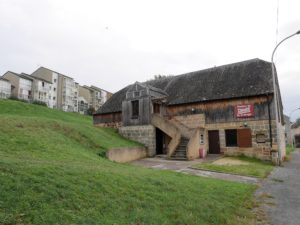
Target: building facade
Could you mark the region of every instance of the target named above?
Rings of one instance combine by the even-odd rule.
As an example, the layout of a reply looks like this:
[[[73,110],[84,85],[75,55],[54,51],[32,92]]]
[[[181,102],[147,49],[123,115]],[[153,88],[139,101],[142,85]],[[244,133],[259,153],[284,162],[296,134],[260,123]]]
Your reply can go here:
[[[109,92],[95,86],[90,86],[83,85],[85,86],[79,86],[79,95],[81,98],[83,100],[88,103],[88,108],[93,108],[94,110],[98,110],[109,98],[112,94]]]
[[[40,67],[30,75],[34,77],[40,78],[49,82],[52,83],[51,94],[51,108],[56,108],[69,112],[78,112],[78,91],[79,85],[75,82],[73,78],[67,76],[49,69],[44,67]]]
[[[269,160],[280,151],[282,158],[285,154],[284,141],[284,121],[282,111],[281,99],[279,96],[280,121],[275,122],[275,109],[274,105],[271,63],[258,59],[246,61],[175,76],[165,77],[141,83],[136,83],[125,88],[114,94],[94,115],[94,124],[98,126],[105,126],[117,128],[122,135],[145,144],[148,148],[148,155],[166,154],[168,158],[191,160],[200,156],[199,150],[202,155],[208,154],[245,155],[262,159]],[[277,137],[277,124],[280,132]]]
[[[12,86],[9,80],[6,79],[2,77],[0,77],[0,98],[5,99],[10,97],[11,96],[11,92]]]
[[[13,73],[15,72],[7,71],[2,77],[8,80],[10,80],[9,81],[13,87],[11,94],[12,98],[13,97],[27,101],[32,101],[33,99],[32,89],[33,83],[33,79],[21,74]]]

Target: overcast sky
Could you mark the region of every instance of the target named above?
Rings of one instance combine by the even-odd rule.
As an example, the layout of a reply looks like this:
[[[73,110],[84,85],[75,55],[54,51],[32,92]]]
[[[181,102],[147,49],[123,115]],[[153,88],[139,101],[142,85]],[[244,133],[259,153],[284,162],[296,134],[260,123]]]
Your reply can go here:
[[[8,71],[31,73],[40,66],[47,67],[64,74],[75,78],[80,84],[95,85],[113,92],[117,91],[127,85],[136,81],[145,81],[157,74],[174,75],[254,58],[258,58],[270,61],[271,54],[276,42],[277,6],[277,0],[184,0],[125,0],[109,0],[105,1],[93,0],[0,0],[0,75]],[[277,51],[276,64],[278,72],[285,113],[289,114],[293,109],[300,107],[300,34],[283,44]],[[300,29],[300,0],[279,0],[278,41]],[[293,117],[300,117],[300,109],[294,113]]]

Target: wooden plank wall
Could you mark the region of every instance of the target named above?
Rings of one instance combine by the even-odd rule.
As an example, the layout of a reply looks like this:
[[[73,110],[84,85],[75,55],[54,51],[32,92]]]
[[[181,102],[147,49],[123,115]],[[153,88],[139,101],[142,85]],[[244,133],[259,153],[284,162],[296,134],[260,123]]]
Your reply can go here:
[[[243,118],[241,119],[235,118],[234,113],[234,106],[241,104],[254,104],[254,110],[255,116],[252,118],[247,118],[250,120],[254,120],[269,119],[268,104],[270,104],[270,110],[271,118],[275,118],[274,116],[273,103],[272,98],[271,100],[269,96],[269,102],[267,96],[259,96],[255,97],[251,97],[238,99],[227,100],[213,101],[209,102],[188,104],[181,105],[167,106],[167,116],[170,118],[180,115],[189,115],[193,114],[204,113],[205,117],[206,123],[231,122],[238,121],[243,121],[248,119]]]

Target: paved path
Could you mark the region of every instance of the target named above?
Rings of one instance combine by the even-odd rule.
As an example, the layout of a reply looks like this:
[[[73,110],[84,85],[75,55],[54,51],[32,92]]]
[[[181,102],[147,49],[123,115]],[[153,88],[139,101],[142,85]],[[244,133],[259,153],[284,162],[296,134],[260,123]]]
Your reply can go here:
[[[195,164],[198,164],[203,162],[212,161],[217,159],[221,156],[209,155],[205,160],[201,159],[197,159],[192,161],[184,161],[168,160],[160,158],[146,158],[134,161],[132,164],[149,168],[167,170],[172,170],[178,172],[189,174],[192,174],[198,176],[208,177],[220,179],[245,183],[258,183],[259,179],[252,177],[241,176],[237,175],[233,175],[222,173],[193,169],[189,168]]]
[[[291,161],[284,163],[284,167],[276,167],[269,177],[263,182],[261,188],[257,190],[256,194],[260,199],[262,195],[263,196],[267,196],[262,207],[267,213],[270,218],[272,224],[277,225],[300,225],[300,153],[299,149],[291,154]]]

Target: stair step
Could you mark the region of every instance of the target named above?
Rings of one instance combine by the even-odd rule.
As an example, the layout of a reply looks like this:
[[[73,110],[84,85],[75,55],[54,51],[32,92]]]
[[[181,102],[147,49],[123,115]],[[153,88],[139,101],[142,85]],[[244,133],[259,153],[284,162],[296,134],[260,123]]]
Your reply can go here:
[[[176,160],[187,160],[187,158],[183,157],[172,157],[169,159]]]

